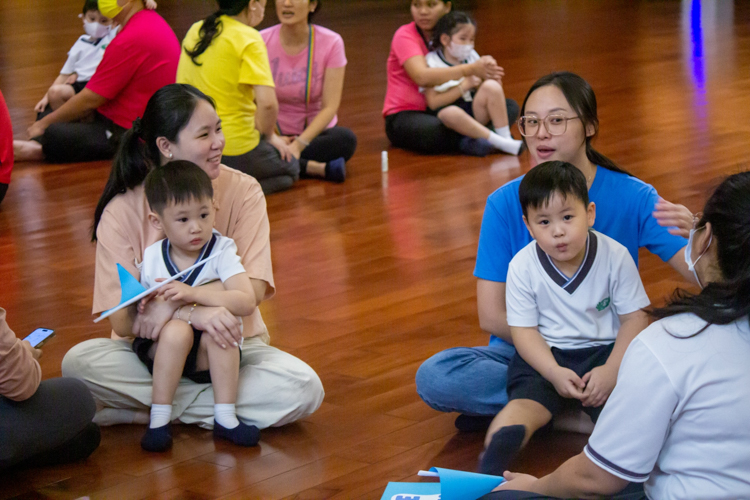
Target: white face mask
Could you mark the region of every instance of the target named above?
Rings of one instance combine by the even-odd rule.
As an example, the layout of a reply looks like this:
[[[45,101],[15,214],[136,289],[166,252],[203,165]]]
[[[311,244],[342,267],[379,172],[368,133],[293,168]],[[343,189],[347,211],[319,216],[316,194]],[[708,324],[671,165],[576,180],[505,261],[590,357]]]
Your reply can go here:
[[[712,242],[712,233],[710,237],[708,244],[701,254],[696,258],[694,262],[692,260],[692,247],[694,235],[699,230],[705,229],[705,225],[704,227],[697,229],[691,229],[689,235],[688,242],[684,253],[685,257],[685,261],[688,266],[688,270],[692,272],[695,278],[701,289],[703,289],[703,286],[701,282],[695,269],[695,266],[700,259],[705,255]]]
[[[446,47],[448,54],[460,61],[468,59],[474,49],[474,44],[456,44],[452,42]]]
[[[98,22],[94,22],[84,21],[84,29],[87,35],[95,39],[100,39],[109,34],[111,27],[108,25],[103,25]]]

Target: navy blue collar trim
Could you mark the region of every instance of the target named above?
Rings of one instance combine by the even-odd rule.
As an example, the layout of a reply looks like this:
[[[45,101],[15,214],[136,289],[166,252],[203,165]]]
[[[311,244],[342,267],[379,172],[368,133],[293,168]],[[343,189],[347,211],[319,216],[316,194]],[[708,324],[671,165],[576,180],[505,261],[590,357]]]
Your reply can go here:
[[[596,235],[589,230],[587,242],[587,250],[581,265],[573,277],[569,278],[559,271],[550,258],[541,248],[537,242],[536,247],[537,255],[541,265],[550,278],[559,286],[572,295],[584,280],[590,271],[596,258],[598,243]]]
[[[180,272],[171,260],[170,253],[170,244],[169,240],[165,238],[162,244],[162,253],[165,265],[170,276],[174,276]],[[211,238],[203,247],[200,254],[196,260],[196,263],[211,255],[217,241],[217,236],[213,233]],[[190,286],[192,286],[205,265],[204,264],[191,271],[190,273],[179,278],[177,280],[182,282]]]

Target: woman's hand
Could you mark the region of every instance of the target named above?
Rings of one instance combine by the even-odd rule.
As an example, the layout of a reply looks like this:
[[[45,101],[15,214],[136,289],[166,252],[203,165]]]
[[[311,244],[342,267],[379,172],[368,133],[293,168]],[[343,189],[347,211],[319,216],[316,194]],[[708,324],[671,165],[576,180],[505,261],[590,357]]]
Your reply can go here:
[[[291,161],[293,157],[290,147],[280,136],[274,133],[269,136],[265,139],[276,149],[277,149],[283,161]]]
[[[35,360],[39,360],[42,354],[42,353],[41,349],[37,349],[32,346],[31,345],[29,341],[23,339],[22,343],[23,347],[30,353]]]
[[[197,329],[209,334],[214,341],[223,348],[227,348],[227,346],[238,346],[242,335],[240,328],[240,320],[223,307],[205,307],[201,306],[194,309],[191,315],[191,324]]]
[[[605,403],[615,386],[617,378],[617,371],[607,364],[596,367],[582,377],[583,382],[587,384],[583,394],[582,403],[584,407],[597,407],[601,406]]]
[[[659,225],[667,227],[670,234],[682,236],[687,238],[691,229],[693,228],[694,215],[685,206],[672,203],[660,198],[655,207],[653,214]]]
[[[42,123],[42,120],[33,123],[27,130],[28,138],[33,139],[42,136],[46,130],[47,126]]]
[[[491,56],[482,56],[479,60],[471,64],[472,68],[472,74],[484,80],[495,80],[500,81],[504,75],[504,70],[502,67],[498,66],[496,60]]]
[[[299,159],[301,155],[302,150],[304,150],[304,147],[299,141],[295,140],[294,141],[290,143],[289,147],[292,155],[297,159]]]
[[[526,492],[531,490],[533,486],[538,480],[536,477],[526,474],[516,473],[508,471],[505,471],[502,476],[507,480],[492,491],[512,490],[510,491],[522,491]]]
[[[155,297],[142,306],[139,303],[139,314],[137,314],[133,324],[133,335],[137,337],[145,338],[153,340],[157,340],[160,332],[166,323],[172,318],[175,311],[182,303],[174,301],[167,301],[160,297]]]
[[[35,112],[40,113],[44,111],[49,102],[48,95],[49,94],[45,94],[43,98],[35,105],[34,110]]]

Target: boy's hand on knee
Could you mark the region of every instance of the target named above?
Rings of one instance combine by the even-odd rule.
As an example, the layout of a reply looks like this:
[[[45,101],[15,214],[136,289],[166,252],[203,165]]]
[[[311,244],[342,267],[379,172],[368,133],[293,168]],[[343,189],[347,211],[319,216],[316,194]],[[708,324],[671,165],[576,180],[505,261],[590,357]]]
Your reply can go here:
[[[617,378],[617,371],[606,364],[595,368],[584,375],[582,379],[586,384],[582,401],[583,406],[588,407],[597,407],[601,406],[605,403],[615,386]]]
[[[572,370],[563,367],[557,366],[552,372],[549,380],[553,385],[558,393],[563,397],[581,400],[584,397],[583,392],[586,385],[584,381]]]

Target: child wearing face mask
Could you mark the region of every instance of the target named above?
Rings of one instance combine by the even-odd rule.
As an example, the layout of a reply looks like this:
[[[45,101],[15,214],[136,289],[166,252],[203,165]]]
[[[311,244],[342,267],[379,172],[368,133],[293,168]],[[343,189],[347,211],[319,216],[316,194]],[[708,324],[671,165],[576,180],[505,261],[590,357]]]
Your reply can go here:
[[[465,136],[458,147],[462,153],[477,156],[485,156],[495,150],[518,156],[524,142],[512,138],[509,126],[505,96],[501,83],[495,80],[482,80],[474,75],[455,80],[451,80],[435,87],[423,89],[428,107],[432,110],[445,126]],[[433,50],[425,56],[427,65],[432,68],[443,68],[463,64],[470,64],[480,59],[479,55],[474,49],[474,41],[476,33],[476,22],[465,12],[453,11],[443,16],[435,27],[431,44]],[[493,129],[486,128],[491,121]]]
[[[86,86],[102,59],[105,49],[117,33],[117,28],[112,28],[112,20],[102,15],[98,9],[97,0],[86,0],[81,16],[86,34],[79,37],[68,53],[68,57],[59,75],[55,80],[43,98],[36,104],[37,120],[57,109]]]

